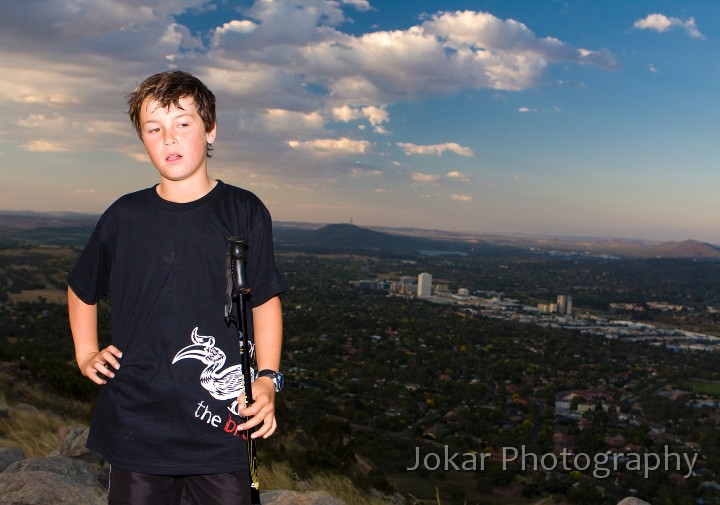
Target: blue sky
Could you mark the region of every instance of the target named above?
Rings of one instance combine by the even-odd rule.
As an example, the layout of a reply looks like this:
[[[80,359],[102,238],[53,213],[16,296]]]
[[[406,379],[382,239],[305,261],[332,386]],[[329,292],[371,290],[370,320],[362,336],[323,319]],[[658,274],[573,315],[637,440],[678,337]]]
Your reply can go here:
[[[159,179],[126,117],[125,95],[147,76],[173,67],[193,72],[206,82],[218,97],[218,134],[209,174],[252,191],[265,200],[275,220],[324,223],[353,221],[357,224],[477,232],[616,237],[667,240],[693,239],[720,244],[720,170],[720,58],[720,3],[711,0],[689,1],[416,0],[411,2],[360,0],[325,1],[137,0],[0,0],[0,70],[4,78],[0,99],[0,209],[99,213],[122,194],[154,184]]]

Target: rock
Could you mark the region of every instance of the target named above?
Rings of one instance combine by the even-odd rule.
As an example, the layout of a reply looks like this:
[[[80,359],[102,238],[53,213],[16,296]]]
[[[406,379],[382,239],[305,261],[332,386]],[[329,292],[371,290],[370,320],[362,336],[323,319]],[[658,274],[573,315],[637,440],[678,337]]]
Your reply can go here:
[[[11,464],[17,461],[24,460],[26,456],[22,448],[18,447],[9,447],[5,448],[0,448],[0,472],[2,472]]]
[[[650,503],[635,497],[627,497],[622,500],[617,504],[619,505],[651,505]]]
[[[107,484],[107,479],[106,472],[101,470],[96,466],[84,461],[64,456],[52,456],[46,457],[32,458],[14,462],[5,469],[4,474],[31,472],[43,472],[56,474],[66,479],[69,483],[73,483],[85,486],[103,486]]]
[[[98,486],[82,486],[71,481],[58,474],[45,471],[21,471],[16,473],[0,472],[0,505],[107,505],[107,496],[105,490]]]
[[[281,490],[279,491],[267,491],[261,493],[261,501],[263,505],[346,505],[343,501],[337,499],[325,492],[321,491],[301,492]]]
[[[98,464],[103,461],[101,456],[86,449],[87,430],[80,427],[62,427],[58,432],[59,446],[49,457],[28,458],[20,447],[0,448],[0,505],[107,505],[107,497],[108,473],[106,468]],[[341,501],[322,491],[299,492],[283,490],[279,491],[264,491],[261,495],[263,505],[346,505]]]
[[[59,429],[57,434],[58,438],[58,446],[50,455],[62,455],[84,460],[91,463],[102,464],[104,460],[103,456],[93,451],[89,450],[86,446],[89,430],[89,428],[85,428],[78,426],[64,426]]]

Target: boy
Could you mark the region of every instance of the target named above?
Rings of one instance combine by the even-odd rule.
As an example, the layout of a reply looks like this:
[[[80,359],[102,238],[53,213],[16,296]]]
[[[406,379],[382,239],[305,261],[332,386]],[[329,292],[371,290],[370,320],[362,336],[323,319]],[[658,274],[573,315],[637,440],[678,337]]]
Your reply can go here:
[[[250,503],[247,448],[243,430],[257,426],[252,438],[271,436],[277,427],[274,411],[275,394],[283,385],[279,371],[282,335],[280,295],[286,288],[274,264],[270,214],[256,195],[208,177],[207,162],[216,135],[215,96],[201,81],[186,72],[170,71],[150,76],[129,97],[129,115],[161,180],[156,186],[123,196],[104,212],[68,280],[68,306],[77,362],[82,374],[101,386],[88,437],[88,447],[104,455],[111,465],[108,504],[157,505],[193,502],[197,505]],[[243,406],[237,329],[225,323],[226,279],[226,238],[237,235],[248,243],[246,283],[250,288],[248,322],[253,331],[259,377],[252,383],[253,401]],[[112,305],[111,345],[99,350],[96,302],[108,294]]]

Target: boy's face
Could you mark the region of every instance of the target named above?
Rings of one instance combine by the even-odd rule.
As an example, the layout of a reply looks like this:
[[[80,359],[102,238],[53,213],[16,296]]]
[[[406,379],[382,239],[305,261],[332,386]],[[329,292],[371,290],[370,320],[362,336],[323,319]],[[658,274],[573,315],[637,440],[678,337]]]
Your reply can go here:
[[[143,143],[152,163],[159,172],[163,182],[172,181],[207,180],[207,143],[215,142],[216,126],[210,132],[206,132],[204,124],[191,98],[184,97],[179,100],[180,107],[172,106],[168,109],[160,106],[156,100],[148,99],[143,103],[139,114]]]

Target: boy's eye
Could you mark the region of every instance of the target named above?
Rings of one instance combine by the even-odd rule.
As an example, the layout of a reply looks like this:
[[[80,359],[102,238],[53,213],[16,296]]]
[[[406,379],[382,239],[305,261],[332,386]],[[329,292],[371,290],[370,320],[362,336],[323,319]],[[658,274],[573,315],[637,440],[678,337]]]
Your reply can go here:
[[[150,134],[157,133],[159,130],[159,128],[151,128],[153,129],[149,129],[147,133]]]

